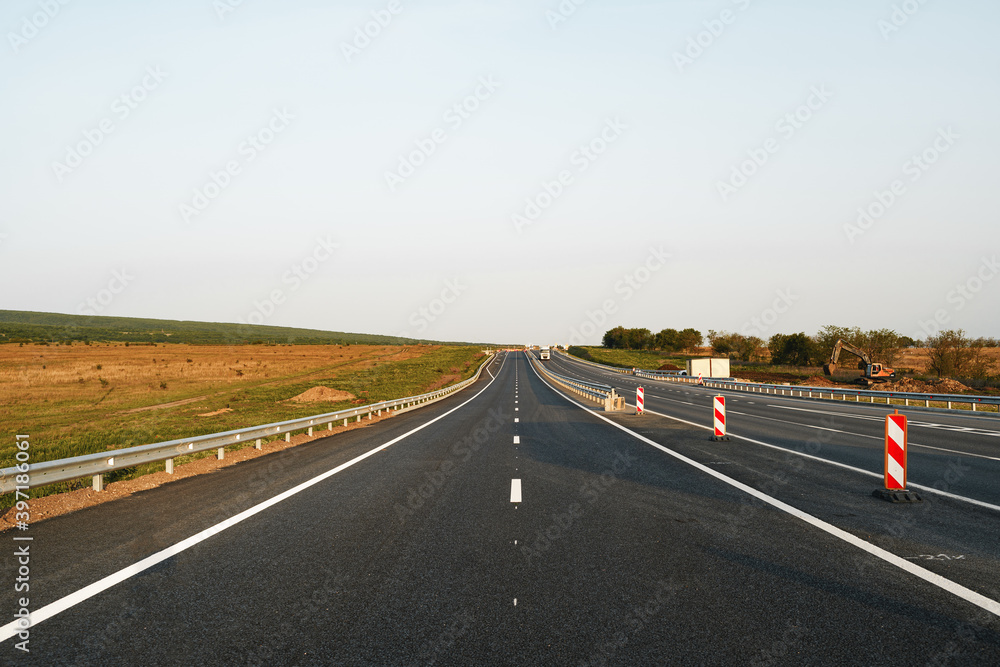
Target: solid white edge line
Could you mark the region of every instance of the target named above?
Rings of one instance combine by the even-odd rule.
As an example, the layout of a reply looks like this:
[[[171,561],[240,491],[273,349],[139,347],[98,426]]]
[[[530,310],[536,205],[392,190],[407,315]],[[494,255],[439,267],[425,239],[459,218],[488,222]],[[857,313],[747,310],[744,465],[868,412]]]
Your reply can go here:
[[[550,384],[535,370],[536,375],[551,388],[568,401],[616,428],[719,480],[736,488],[823,531],[875,556],[995,615],[1000,617],[1000,602],[994,600],[917,565],[855,536],[835,526],[691,459],[623,426],[616,423],[564,394]]]
[[[884,436],[874,436],[797,422],[785,420],[742,412],[732,411],[732,414],[742,415],[755,419],[771,421],[799,426],[805,428],[829,431],[849,435],[854,437],[884,441]],[[1000,461],[1000,457],[996,457],[957,450],[920,444],[912,442],[907,443],[908,448],[917,447],[937,451],[952,453],[957,455],[985,459],[989,460]],[[662,400],[673,400],[660,397],[658,397]],[[779,406],[768,406],[771,407],[781,407]]]
[[[748,442],[831,465],[872,477],[880,480],[884,479],[884,475],[859,468],[846,464],[775,445],[751,438],[734,434],[729,431],[730,438],[740,439]],[[928,486],[908,481],[907,486],[916,488],[926,492],[990,509],[996,511],[1000,511],[1000,506],[971,498],[955,494]],[[650,410],[643,411],[677,421],[699,428],[712,431],[712,428],[672,416]]]
[[[790,449],[744,436],[738,435],[728,432],[729,437],[742,440],[773,449],[842,468],[878,479],[884,479],[884,475],[859,468],[846,464]],[[983,501],[959,495],[917,483],[908,480],[908,487],[913,487],[922,491],[964,502],[1000,512],[1000,506]],[[644,408],[645,412],[683,423],[698,428],[710,431],[714,428],[676,417]],[[847,434],[848,432],[817,426],[808,425],[808,428],[812,428],[839,432]],[[693,405],[685,402],[661,397],[656,397],[664,400]],[[783,421],[775,418],[761,417],[763,419],[778,421]],[[916,445],[908,442],[909,446],[929,447],[925,445]],[[784,422],[795,424],[795,422]],[[626,403],[627,406],[633,405]]]
[[[433,419],[353,459],[281,493],[177,543],[40,608],[29,614],[29,628],[19,627],[20,620],[14,621],[0,627],[0,643],[16,635],[18,631],[33,627],[66,610],[193,546],[271,507],[381,451],[455,412],[477,398],[493,384],[495,377],[480,391],[466,401]]]
[[[511,480],[511,484],[510,503],[518,503],[522,502],[521,479],[517,478]]]

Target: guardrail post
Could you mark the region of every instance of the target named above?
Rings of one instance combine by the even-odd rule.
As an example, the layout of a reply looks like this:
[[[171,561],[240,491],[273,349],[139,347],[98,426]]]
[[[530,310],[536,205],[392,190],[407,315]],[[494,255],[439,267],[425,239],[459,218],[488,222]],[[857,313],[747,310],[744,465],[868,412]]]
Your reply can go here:
[[[309,436],[312,436],[313,434],[313,428],[314,427],[310,426],[307,432]]]
[[[219,447],[217,451],[217,459],[219,460],[223,460],[224,458],[224,447]]]
[[[949,401],[947,401],[947,407],[948,409],[952,409],[952,403],[949,399]]]
[[[332,431],[333,429],[333,423],[332,421],[328,423],[328,431]]]
[[[174,458],[168,458],[165,462],[165,472],[168,474],[174,474]]]
[[[101,473],[93,476],[93,490],[99,492],[104,491],[104,477]]]
[[[286,442],[290,442],[291,438],[291,434],[290,431],[285,433],[285,440]]]
[[[262,441],[261,437],[256,439],[255,447],[258,451],[262,449]]]

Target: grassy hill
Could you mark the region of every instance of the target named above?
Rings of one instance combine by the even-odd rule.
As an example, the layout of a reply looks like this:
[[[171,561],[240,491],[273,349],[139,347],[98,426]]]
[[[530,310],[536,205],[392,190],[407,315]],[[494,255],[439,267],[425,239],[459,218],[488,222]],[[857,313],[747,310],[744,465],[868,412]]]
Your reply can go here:
[[[0,343],[17,343],[21,342],[48,343],[84,342],[173,343],[228,345],[257,344],[343,344],[392,345],[437,342],[418,339],[406,339],[394,336],[337,332],[288,327],[137,318],[77,315],[24,311],[0,310]]]

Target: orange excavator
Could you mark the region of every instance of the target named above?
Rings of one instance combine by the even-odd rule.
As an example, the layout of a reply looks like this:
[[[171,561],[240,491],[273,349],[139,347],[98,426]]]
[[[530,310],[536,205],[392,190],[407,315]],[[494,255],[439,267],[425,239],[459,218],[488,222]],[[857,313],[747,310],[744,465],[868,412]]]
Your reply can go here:
[[[833,349],[829,362],[823,366],[824,374],[831,375],[836,371],[840,353],[845,351],[859,358],[858,368],[865,373],[857,381],[867,386],[877,383],[881,383],[895,380],[896,374],[892,368],[885,367],[880,363],[873,362],[869,355],[862,350],[839,338]]]

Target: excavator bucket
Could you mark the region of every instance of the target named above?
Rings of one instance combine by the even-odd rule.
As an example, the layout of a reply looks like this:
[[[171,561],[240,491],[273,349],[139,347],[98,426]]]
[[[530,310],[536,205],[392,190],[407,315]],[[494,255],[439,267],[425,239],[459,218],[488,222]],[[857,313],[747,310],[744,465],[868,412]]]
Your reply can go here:
[[[823,370],[824,374],[830,376],[835,372],[837,367],[836,364],[828,364],[823,365]]]

